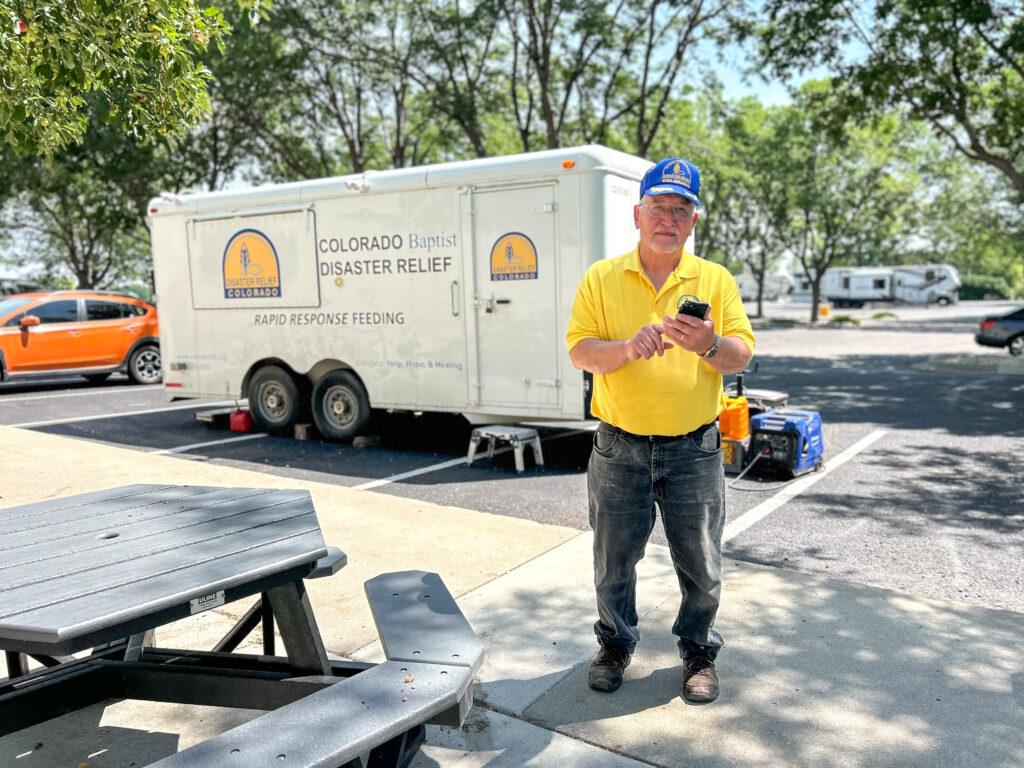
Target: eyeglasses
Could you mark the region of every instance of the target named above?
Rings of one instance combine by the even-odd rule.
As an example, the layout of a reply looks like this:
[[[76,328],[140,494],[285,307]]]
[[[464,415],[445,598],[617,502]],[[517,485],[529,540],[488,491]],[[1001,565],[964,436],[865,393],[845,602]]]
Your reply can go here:
[[[658,219],[662,219],[671,217],[676,222],[683,221],[690,218],[693,213],[692,207],[686,206],[670,206],[644,203],[640,206],[647,211],[650,216]]]

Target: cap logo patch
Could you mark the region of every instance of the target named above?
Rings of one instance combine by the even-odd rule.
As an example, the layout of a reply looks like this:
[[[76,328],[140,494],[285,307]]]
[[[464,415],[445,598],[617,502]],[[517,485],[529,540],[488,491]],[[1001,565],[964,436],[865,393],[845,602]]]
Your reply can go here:
[[[665,167],[662,177],[662,182],[682,185],[688,189],[691,187],[691,175],[688,168],[684,166],[678,161],[677,161]]]

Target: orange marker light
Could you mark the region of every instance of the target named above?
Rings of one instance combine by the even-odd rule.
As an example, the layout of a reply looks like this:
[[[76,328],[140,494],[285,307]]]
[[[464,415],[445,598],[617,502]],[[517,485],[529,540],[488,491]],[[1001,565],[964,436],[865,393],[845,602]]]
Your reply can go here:
[[[575,167],[575,161],[571,159],[562,161],[562,167],[565,169],[571,169]]]

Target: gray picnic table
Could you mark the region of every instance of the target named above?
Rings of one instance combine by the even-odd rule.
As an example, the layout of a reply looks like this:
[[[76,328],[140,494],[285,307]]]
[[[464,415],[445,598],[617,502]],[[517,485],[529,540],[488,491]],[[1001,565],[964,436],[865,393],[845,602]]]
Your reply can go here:
[[[0,647],[5,653],[9,678],[0,682],[0,737],[105,699],[124,698],[266,710],[259,718],[153,764],[162,768],[211,768],[228,764],[312,768],[404,768],[422,743],[425,724],[462,725],[472,701],[472,680],[482,660],[482,646],[439,576],[418,570],[383,574],[366,582],[365,589],[388,661],[375,664],[328,659],[303,580],[333,575],[347,563],[343,552],[325,544],[308,491],[296,490],[136,485],[0,510]],[[255,597],[253,604],[212,650],[156,648],[153,632],[162,625],[235,601]],[[236,647],[259,625],[263,628],[263,654],[239,654]],[[275,656],[273,625],[277,624],[286,652]],[[44,667],[29,672],[27,657],[36,658]]]

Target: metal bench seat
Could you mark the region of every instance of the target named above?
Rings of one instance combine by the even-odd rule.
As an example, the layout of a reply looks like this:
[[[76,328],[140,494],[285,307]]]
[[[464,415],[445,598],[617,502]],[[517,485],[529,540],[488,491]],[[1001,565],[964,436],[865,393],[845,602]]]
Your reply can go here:
[[[460,727],[472,703],[471,683],[483,659],[482,646],[438,574],[420,571],[406,571],[378,575],[364,585],[387,661],[342,679],[317,676],[291,679],[296,683],[308,681],[326,687],[189,749],[153,764],[153,768],[219,768],[237,763],[247,768],[300,766],[304,768],[385,768],[404,766],[415,753],[424,723]]]
[[[219,768],[236,765],[252,768],[281,768],[286,765],[309,768],[372,767],[370,755],[374,748],[438,717],[442,723],[451,724],[443,715],[459,706],[469,693],[473,672],[469,667],[389,661],[341,681],[190,748],[152,764],[150,768]]]

